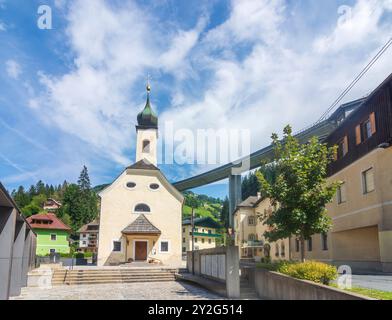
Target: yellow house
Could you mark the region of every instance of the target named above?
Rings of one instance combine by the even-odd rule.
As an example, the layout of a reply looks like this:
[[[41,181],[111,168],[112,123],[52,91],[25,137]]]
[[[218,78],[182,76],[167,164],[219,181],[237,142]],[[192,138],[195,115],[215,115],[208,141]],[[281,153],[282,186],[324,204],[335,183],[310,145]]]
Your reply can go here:
[[[99,193],[101,200],[98,257],[98,266],[113,265],[138,261],[160,263],[172,266],[181,266],[182,247],[181,230],[183,195],[171,185],[157,166],[158,119],[151,108],[149,99],[150,87],[147,85],[147,102],[145,108],[137,117],[136,163],[126,168],[116,179],[113,183]]]
[[[194,250],[200,250],[207,249],[216,247],[216,239],[222,236],[216,232],[221,226],[210,217],[205,217],[203,218],[194,218]],[[192,251],[192,232],[191,219],[183,220],[182,235],[182,251],[184,255],[187,251]]]
[[[272,260],[289,260],[290,258],[289,245],[290,247],[289,239],[284,239],[274,242],[268,242],[263,235],[267,228],[263,223],[262,217],[271,213],[272,211],[272,207],[269,199],[263,199],[259,193],[258,196],[251,196],[238,205],[234,214],[235,245],[239,247],[239,252],[241,259],[249,259],[259,261],[263,258],[269,258]]]

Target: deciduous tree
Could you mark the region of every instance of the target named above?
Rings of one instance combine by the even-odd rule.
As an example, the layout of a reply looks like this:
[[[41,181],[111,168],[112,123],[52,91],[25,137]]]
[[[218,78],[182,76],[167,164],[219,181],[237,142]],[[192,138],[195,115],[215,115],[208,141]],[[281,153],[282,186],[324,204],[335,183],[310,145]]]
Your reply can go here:
[[[336,153],[336,147],[329,148],[315,137],[305,144],[301,144],[292,134],[291,126],[287,126],[284,130],[284,140],[280,141],[277,134],[272,135],[275,158],[273,163],[275,172],[275,181],[269,181],[261,170],[257,175],[262,187],[262,192],[271,199],[271,204],[275,207],[271,215],[262,218],[269,227],[264,236],[272,242],[277,240],[294,236],[301,242],[301,260],[305,261],[304,242],[313,235],[328,232],[331,226],[331,221],[325,207],[332,199],[340,182],[327,183],[327,168]]]

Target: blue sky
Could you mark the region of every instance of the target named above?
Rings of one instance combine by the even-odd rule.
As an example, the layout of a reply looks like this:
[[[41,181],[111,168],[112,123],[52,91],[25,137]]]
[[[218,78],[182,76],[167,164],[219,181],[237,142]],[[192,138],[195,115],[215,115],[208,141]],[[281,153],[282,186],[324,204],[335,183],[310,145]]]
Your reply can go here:
[[[47,183],[58,184],[65,180],[76,181],[83,164],[88,166],[93,184],[110,183],[126,166],[134,161],[135,123],[137,113],[145,106],[145,75],[151,74],[153,108],[159,113],[160,124],[171,122],[176,129],[245,129],[250,130],[252,151],[266,145],[272,132],[279,132],[288,122],[297,130],[314,122],[389,38],[392,33],[392,0],[324,1],[315,0],[295,1],[291,0],[195,1],[158,1],[50,0],[44,1],[0,0],[0,179],[10,191],[20,185],[28,186],[40,179]],[[392,52],[388,51],[342,102],[365,96],[392,72]],[[169,179],[173,182],[207,170],[214,166],[173,164],[160,166]],[[37,27],[37,9],[44,3],[52,8],[53,30],[42,30]],[[196,191],[222,197],[227,193],[227,184],[223,182]]]

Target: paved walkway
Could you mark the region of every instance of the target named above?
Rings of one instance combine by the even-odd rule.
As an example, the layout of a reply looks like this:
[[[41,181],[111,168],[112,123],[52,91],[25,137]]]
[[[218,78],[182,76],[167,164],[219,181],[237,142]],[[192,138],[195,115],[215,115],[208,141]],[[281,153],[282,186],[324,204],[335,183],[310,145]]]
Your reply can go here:
[[[185,282],[170,281],[172,282],[133,283],[125,284],[80,285],[72,286],[55,286],[51,288],[42,289],[38,288],[23,288],[21,296],[12,298],[14,300],[214,300],[223,298],[208,291],[200,287]]]

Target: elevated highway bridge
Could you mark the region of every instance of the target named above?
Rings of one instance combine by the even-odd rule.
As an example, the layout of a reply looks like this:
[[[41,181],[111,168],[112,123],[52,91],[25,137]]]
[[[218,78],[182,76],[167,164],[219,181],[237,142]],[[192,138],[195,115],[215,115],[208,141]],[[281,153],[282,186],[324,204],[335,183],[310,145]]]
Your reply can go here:
[[[173,183],[174,186],[180,191],[184,191],[203,186],[226,179],[229,179],[229,212],[233,213],[237,205],[242,201],[241,186],[241,174],[260,167],[262,162],[272,159],[273,155],[273,147],[270,145],[251,154],[247,157],[242,158],[237,161],[230,163],[224,165],[204,173]],[[330,116],[326,119],[315,124],[303,130],[294,136],[302,143],[308,142],[311,137],[316,136],[322,143],[332,132],[346,117],[349,113],[361,105],[365,101],[365,97],[345,104],[341,106]],[[229,215],[232,223],[232,214]]]

